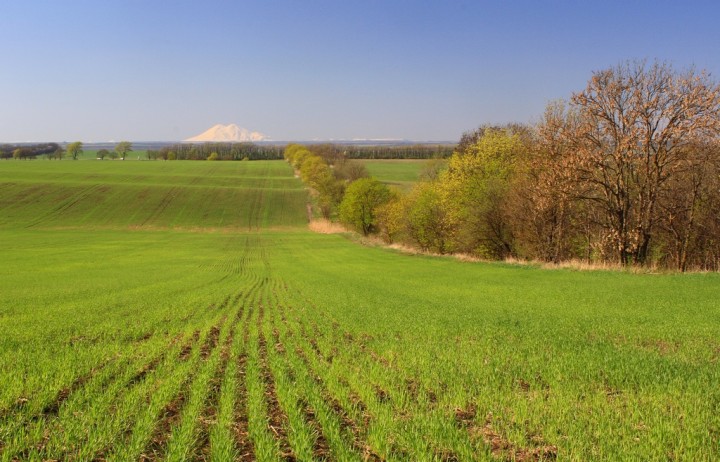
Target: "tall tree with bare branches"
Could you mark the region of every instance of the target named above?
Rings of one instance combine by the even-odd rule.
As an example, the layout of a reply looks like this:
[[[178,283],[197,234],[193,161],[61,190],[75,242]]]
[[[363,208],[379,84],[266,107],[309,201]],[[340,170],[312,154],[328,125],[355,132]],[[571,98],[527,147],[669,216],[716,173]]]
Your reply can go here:
[[[610,250],[619,262],[643,264],[647,262],[651,242],[660,218],[658,202],[667,189],[670,180],[683,166],[683,152],[689,145],[716,138],[720,132],[720,87],[704,72],[687,71],[677,72],[670,65],[657,62],[651,64],[641,61],[627,63],[594,73],[585,90],[572,96],[571,102],[579,114],[579,123],[574,135],[578,157],[577,171],[581,180],[592,186],[584,198],[595,203],[603,212],[606,237]]]

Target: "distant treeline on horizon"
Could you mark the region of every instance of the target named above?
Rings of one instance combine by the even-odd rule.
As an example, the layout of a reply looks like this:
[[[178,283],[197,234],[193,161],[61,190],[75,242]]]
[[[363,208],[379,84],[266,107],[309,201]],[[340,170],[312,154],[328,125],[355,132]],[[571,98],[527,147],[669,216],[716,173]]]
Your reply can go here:
[[[253,143],[201,143],[197,144],[181,143],[154,150],[148,150],[147,155],[148,159],[177,160],[276,160],[283,159],[284,145]],[[350,159],[421,159],[446,158],[453,154],[454,145],[421,145],[417,144],[403,145],[340,145],[332,143],[314,143],[306,146],[332,146],[337,150],[343,153],[344,157]]]
[[[0,159],[9,159],[14,157],[25,158],[35,158],[38,156],[49,154],[56,152],[60,146],[58,143],[21,143],[17,144],[0,144]]]
[[[201,143],[143,142],[131,142],[134,151],[147,151],[147,159],[178,160],[205,160],[209,158],[220,160],[264,160],[283,159],[283,150],[290,142],[266,141],[262,142],[205,142]],[[345,156],[350,159],[417,159],[448,158],[452,153],[456,144],[448,142],[431,143],[396,140],[359,140],[357,141],[320,142],[307,142],[293,143],[309,146],[329,145],[336,146],[343,151]],[[13,143],[15,144],[0,144],[0,158],[5,159],[13,158],[14,152],[19,149],[22,153],[18,158],[29,159],[55,152],[59,148],[69,143]],[[113,150],[117,144],[113,142],[83,143],[82,148],[87,151]]]

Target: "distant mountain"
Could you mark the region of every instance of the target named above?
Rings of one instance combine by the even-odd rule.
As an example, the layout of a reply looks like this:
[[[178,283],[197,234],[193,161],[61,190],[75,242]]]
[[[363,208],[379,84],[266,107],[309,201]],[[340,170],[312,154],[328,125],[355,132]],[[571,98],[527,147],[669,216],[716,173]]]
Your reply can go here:
[[[264,134],[246,129],[233,124],[225,125],[217,124],[199,135],[183,140],[186,142],[248,142],[263,141],[269,139]]]

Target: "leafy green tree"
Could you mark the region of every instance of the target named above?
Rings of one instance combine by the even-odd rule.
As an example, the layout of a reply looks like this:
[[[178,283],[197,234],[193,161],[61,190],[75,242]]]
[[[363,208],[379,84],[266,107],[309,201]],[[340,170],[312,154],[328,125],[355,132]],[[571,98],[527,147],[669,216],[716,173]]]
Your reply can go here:
[[[65,154],[65,150],[62,147],[58,147],[55,151],[54,153],[54,157],[58,160],[62,160]]]
[[[321,184],[325,182],[328,177],[333,177],[332,172],[328,165],[318,156],[311,155],[306,157],[299,169],[302,180],[311,187],[317,190]]]
[[[307,159],[315,157],[311,152],[304,148],[302,149],[298,149],[292,156],[290,162],[293,167],[297,170],[300,170],[302,165]]]
[[[132,151],[132,145],[130,142],[126,141],[122,141],[117,144],[115,148],[115,152],[120,156],[122,160],[126,160],[125,159],[127,153]]]
[[[97,153],[97,158],[101,159],[99,160],[104,160],[105,157],[108,156],[109,153],[107,149],[100,149]]]
[[[443,254],[454,251],[452,244],[455,230],[448,204],[443,199],[439,183],[435,182],[422,182],[415,187],[408,197],[407,212],[407,233],[420,248]]]
[[[21,148],[16,148],[13,152],[13,158],[16,159],[16,160],[21,158],[23,153],[23,152]]]
[[[343,191],[343,184],[335,178],[330,168],[323,159],[307,151],[299,151],[295,161],[303,159],[302,164],[299,169],[302,180],[316,193],[321,211],[324,218],[329,219],[335,209],[342,199]]]
[[[292,164],[294,162],[294,158],[297,152],[301,150],[307,150],[304,146],[297,144],[288,144],[283,151],[283,155],[286,160]]]
[[[354,228],[365,236],[377,230],[377,209],[390,200],[392,196],[390,191],[386,185],[373,178],[361,178],[348,186],[339,208],[339,217],[342,222]]]
[[[344,186],[343,182],[336,179],[331,175],[325,175],[317,185],[318,201],[323,217],[329,219],[334,211],[342,200],[344,192]]]
[[[388,201],[376,208],[376,216],[378,232],[382,239],[389,244],[401,239],[407,226],[407,195],[403,195],[391,190],[391,197]]]
[[[512,231],[505,212],[505,200],[510,187],[510,181],[516,169],[518,159],[523,155],[525,147],[519,136],[508,129],[486,129],[482,137],[464,152],[456,152],[449,161],[447,170],[439,175],[439,193],[448,217],[450,227],[453,231],[451,250],[472,253],[491,258],[505,258],[513,253]]]
[[[77,142],[70,143],[67,147],[67,153],[71,156],[73,160],[77,160],[79,155],[83,153],[83,143],[79,141],[75,141]]]

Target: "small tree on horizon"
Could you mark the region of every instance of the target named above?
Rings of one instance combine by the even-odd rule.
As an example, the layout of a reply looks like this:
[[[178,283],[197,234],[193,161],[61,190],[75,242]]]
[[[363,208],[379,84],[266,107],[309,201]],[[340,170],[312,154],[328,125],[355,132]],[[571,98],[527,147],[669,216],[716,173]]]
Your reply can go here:
[[[115,148],[115,152],[120,156],[122,160],[126,160],[125,159],[127,153],[132,151],[132,144],[128,141],[122,141],[117,144]]]
[[[83,143],[79,141],[75,141],[77,142],[70,143],[67,147],[67,153],[72,156],[72,160],[77,160],[79,155],[83,153]]]

